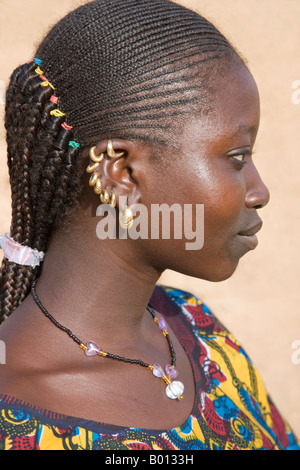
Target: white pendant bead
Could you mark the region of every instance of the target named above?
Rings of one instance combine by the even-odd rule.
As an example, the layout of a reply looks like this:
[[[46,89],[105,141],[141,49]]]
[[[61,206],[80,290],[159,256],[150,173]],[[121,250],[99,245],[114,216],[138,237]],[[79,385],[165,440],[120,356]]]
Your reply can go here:
[[[172,381],[166,388],[166,395],[171,399],[180,399],[184,391],[184,384],[180,381]]]

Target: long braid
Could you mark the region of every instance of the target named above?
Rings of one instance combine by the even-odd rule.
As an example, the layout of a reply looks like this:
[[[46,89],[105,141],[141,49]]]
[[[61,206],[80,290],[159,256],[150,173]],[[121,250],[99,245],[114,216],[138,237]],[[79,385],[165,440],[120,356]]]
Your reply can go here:
[[[52,207],[55,202],[54,193],[59,186],[60,196],[60,201],[64,200],[62,192],[67,186],[69,191],[69,183],[70,165],[78,151],[68,146],[68,142],[73,138],[73,133],[61,126],[64,117],[57,117],[50,114],[56,107],[55,103],[49,100],[53,94],[50,86],[41,87],[41,80],[36,72],[37,64],[24,64],[12,78],[7,92],[6,107],[6,121],[10,182],[12,190],[12,212],[11,235],[14,240],[22,244],[46,252],[50,232],[57,222],[58,215],[63,217],[63,202],[59,203],[59,212]],[[2,263],[1,290],[1,320],[6,319],[25,297],[29,291],[31,283],[37,274],[37,270],[27,266],[21,266],[4,259]],[[79,176],[73,183],[79,188]],[[16,112],[14,103],[18,103]]]
[[[174,123],[195,108],[205,108],[210,90],[209,79],[216,65],[220,66],[225,60],[241,60],[227,39],[205,18],[169,0],[96,0],[75,9],[53,27],[37,49],[36,56],[41,63],[34,61],[18,67],[12,75],[7,92],[5,124],[7,132],[8,160],[12,202],[11,236],[19,243],[45,252],[52,232],[77,204],[82,190],[81,180],[85,165],[84,150],[101,139],[114,138],[140,139],[153,145],[165,142]],[[28,293],[32,282],[39,274],[38,269],[14,264],[4,259],[0,276],[0,322],[7,318]],[[80,148],[70,145],[74,140],[80,144]]]
[[[11,79],[11,85],[12,93],[7,93],[6,108],[6,112],[16,103],[15,110],[11,124],[13,132],[7,134],[8,154],[8,163],[12,196],[12,212],[11,235],[17,242],[26,244],[30,246],[30,236],[32,219],[28,191],[28,148],[30,144],[32,127],[27,125],[23,127],[24,111],[26,117],[27,101],[23,94],[20,92],[21,84],[24,80],[24,66],[16,70]],[[20,277],[27,279],[29,272],[28,268],[11,263],[4,259],[2,266],[2,270],[1,313],[5,319],[16,306],[15,298],[19,297],[20,287],[19,285]],[[18,138],[21,128],[24,133],[28,130],[22,139]],[[38,113],[38,107],[34,107],[34,114]]]

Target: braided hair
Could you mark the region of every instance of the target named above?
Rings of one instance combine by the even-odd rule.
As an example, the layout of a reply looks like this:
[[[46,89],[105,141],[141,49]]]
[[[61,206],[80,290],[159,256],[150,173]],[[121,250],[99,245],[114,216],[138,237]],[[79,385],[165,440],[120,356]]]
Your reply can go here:
[[[210,22],[196,13],[168,0],[95,0],[72,11],[52,28],[38,47],[35,60],[18,67],[13,73],[7,90],[5,124],[7,133],[8,161],[12,203],[12,217],[10,235],[15,241],[40,251],[46,251],[51,233],[72,211],[80,197],[85,164],[84,150],[101,139],[112,138],[140,139],[150,145],[160,145],[167,140],[171,124],[201,100],[203,104],[209,81],[209,68],[225,59],[240,57],[229,42]],[[0,322],[9,316],[28,294],[32,282],[38,275],[38,269],[19,265],[4,259],[0,275]],[[199,72],[202,77],[199,85]]]

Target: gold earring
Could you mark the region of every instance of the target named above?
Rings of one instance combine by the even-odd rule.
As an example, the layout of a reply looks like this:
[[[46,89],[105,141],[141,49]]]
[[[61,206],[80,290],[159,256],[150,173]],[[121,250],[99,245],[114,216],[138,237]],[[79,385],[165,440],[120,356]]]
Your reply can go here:
[[[104,158],[104,153],[100,153],[99,155],[96,155],[95,151],[96,147],[95,146],[91,148],[89,152],[89,155],[91,159],[94,163],[101,163]]]
[[[104,158],[104,153],[101,153],[97,156],[95,150],[97,146],[93,146],[89,152],[89,156],[93,163],[90,163],[86,169],[86,173],[92,173],[89,180],[89,185],[93,187],[96,194],[100,195],[100,199],[102,203],[106,204],[110,203],[111,207],[116,207],[116,197],[112,189],[111,196],[110,196],[106,188],[104,190],[102,195],[102,187],[101,180],[95,172],[95,171]],[[116,157],[111,140],[108,140],[107,147],[107,155],[111,158]]]
[[[100,178],[98,178],[94,186],[94,192],[99,195],[100,195],[102,191],[102,186]]]
[[[124,212],[123,213],[120,209],[119,216],[119,222],[121,227],[125,230],[127,230],[131,228],[133,224],[133,214],[129,206],[126,205]]]
[[[105,187],[103,194],[100,194],[100,199],[102,203],[107,204],[110,202],[110,197],[108,192],[106,188]]]
[[[100,163],[95,163],[91,164],[88,164],[90,165],[86,168],[86,172],[88,173],[92,173],[98,168],[99,164]]]
[[[96,183],[98,179],[98,177],[96,173],[93,173],[89,180],[89,184],[90,186],[94,186]]]
[[[108,140],[107,147],[107,155],[111,158],[117,157],[116,156],[115,152],[113,146],[113,145],[111,140]]]
[[[110,206],[114,208],[116,205],[116,197],[112,189],[111,193]]]

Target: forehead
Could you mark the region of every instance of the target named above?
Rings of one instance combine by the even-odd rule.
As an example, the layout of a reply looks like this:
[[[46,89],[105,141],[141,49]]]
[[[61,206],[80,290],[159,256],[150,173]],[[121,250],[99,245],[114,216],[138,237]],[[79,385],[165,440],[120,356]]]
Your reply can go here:
[[[222,139],[222,142],[229,145],[233,139],[237,140],[241,136],[248,136],[249,144],[255,139],[259,125],[260,115],[260,106],[258,89],[252,76],[245,65],[241,64],[235,65],[222,64],[214,69],[208,79],[209,81],[207,87],[208,91],[205,104],[201,103],[192,111],[182,127],[180,134],[183,140],[189,139],[189,143],[198,146],[202,142],[215,142]],[[201,93],[201,83],[199,89]]]
[[[260,112],[259,93],[254,79],[251,74],[245,66],[236,66],[227,70],[227,73],[222,76],[217,77],[216,84],[216,91],[212,98],[212,104],[213,112],[212,116],[214,127],[220,131],[225,137],[226,135],[235,137],[240,134],[245,133],[256,134],[259,126]]]

